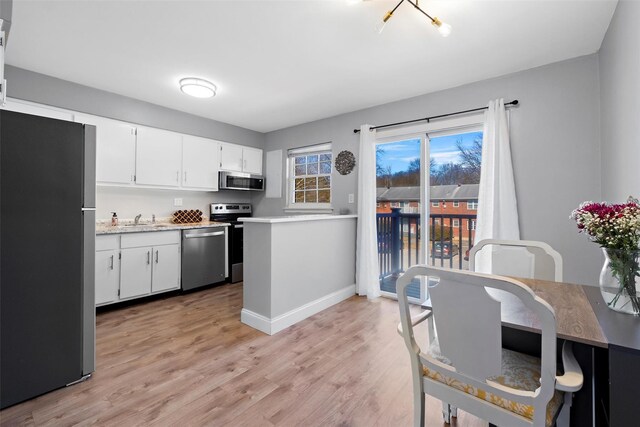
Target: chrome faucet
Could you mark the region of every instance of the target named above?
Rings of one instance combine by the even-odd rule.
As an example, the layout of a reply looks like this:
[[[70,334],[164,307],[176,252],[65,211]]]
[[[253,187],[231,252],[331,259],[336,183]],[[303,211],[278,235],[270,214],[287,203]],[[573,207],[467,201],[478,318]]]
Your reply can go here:
[[[139,223],[140,217],[141,219],[142,214],[137,214],[139,215],[135,216],[134,223],[136,225],[140,224]]]

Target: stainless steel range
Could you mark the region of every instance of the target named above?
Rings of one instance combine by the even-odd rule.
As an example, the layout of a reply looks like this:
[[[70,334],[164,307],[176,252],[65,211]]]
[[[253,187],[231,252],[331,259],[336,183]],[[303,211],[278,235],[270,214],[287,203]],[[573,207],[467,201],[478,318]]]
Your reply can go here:
[[[243,223],[237,220],[241,217],[248,217],[252,216],[252,208],[251,204],[236,204],[227,203],[223,204],[210,204],[210,221],[230,222],[228,244],[230,281],[233,283],[243,280]]]

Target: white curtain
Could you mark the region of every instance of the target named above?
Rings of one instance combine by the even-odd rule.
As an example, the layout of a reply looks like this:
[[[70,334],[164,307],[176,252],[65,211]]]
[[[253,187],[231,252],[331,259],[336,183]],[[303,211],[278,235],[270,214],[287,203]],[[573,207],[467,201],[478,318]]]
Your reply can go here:
[[[358,212],[356,258],[356,288],[359,295],[365,295],[370,299],[380,296],[379,283],[379,271],[377,247],[376,218],[376,130],[370,131],[370,125],[362,125],[360,129],[359,161],[358,170]]]
[[[475,242],[485,239],[516,240],[520,239],[516,197],[511,155],[507,117],[503,98],[489,102],[484,121],[481,172]],[[482,250],[477,254],[476,263],[476,271],[491,273],[491,251]]]

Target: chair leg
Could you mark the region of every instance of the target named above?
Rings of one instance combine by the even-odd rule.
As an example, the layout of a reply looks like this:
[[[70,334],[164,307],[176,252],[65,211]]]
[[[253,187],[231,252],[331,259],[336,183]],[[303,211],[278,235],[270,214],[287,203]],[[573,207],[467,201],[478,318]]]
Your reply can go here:
[[[572,401],[572,393],[566,392],[564,394],[564,403],[556,419],[555,425],[558,427],[570,427],[570,413]]]
[[[446,424],[450,424],[451,420],[451,407],[448,403],[444,402],[442,402],[442,407],[443,419]]]
[[[424,427],[425,421],[425,394],[421,392],[421,393],[414,395],[414,427]]]

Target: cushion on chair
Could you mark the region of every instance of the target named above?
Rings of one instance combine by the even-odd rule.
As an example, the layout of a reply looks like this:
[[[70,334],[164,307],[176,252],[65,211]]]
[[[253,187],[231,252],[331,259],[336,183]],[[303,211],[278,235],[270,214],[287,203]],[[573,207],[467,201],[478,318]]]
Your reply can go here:
[[[539,387],[541,359],[510,350],[502,349],[502,374],[486,379],[505,386],[524,391],[534,391]],[[526,418],[533,419],[535,407],[509,400],[464,383],[423,366],[424,375],[432,379],[484,400]],[[551,427],[563,400],[563,393],[555,389],[553,397],[547,406],[546,417],[546,425]],[[432,342],[429,351],[431,356],[442,363],[452,366],[451,362],[441,354],[437,339]]]

